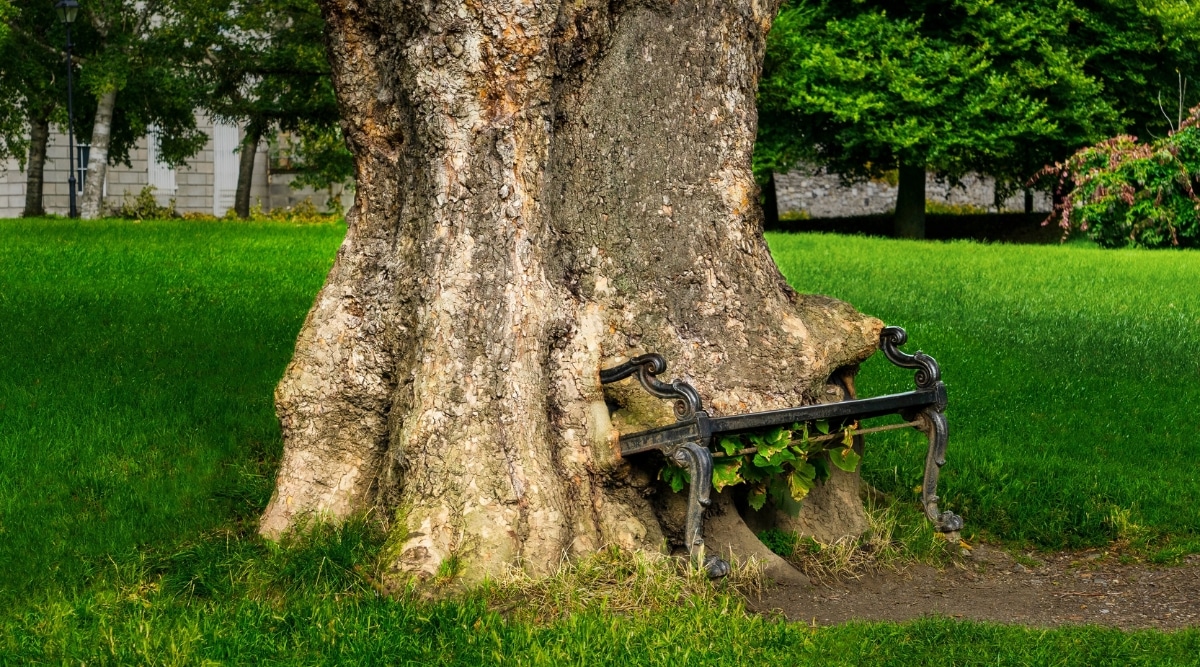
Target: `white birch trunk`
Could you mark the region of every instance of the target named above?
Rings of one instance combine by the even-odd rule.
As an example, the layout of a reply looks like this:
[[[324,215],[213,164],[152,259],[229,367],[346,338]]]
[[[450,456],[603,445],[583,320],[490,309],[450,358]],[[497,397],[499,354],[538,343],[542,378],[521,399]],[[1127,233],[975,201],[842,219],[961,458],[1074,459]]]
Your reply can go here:
[[[100,95],[92,132],[86,180],[80,205],[80,214],[83,219],[98,219],[102,212],[103,185],[105,180],[108,161],[108,153],[116,94],[116,89],[105,91]]]

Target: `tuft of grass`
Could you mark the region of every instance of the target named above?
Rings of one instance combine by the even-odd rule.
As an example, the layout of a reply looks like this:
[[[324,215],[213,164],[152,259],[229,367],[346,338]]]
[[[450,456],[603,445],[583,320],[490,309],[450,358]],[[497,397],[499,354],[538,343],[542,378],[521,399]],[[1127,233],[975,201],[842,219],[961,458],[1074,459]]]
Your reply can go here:
[[[486,583],[483,592],[491,607],[520,620],[541,623],[575,614],[598,612],[623,614],[640,613],[661,613],[681,607],[740,609],[740,596],[759,593],[763,579],[760,562],[733,563],[730,576],[714,581],[709,579],[705,571],[690,564],[687,560],[648,552],[628,552],[612,546],[592,555],[577,559],[563,559],[552,574],[530,575],[525,569],[510,567],[505,574]]]
[[[795,565],[808,576],[817,580],[838,580],[858,577],[881,568],[896,569],[906,564],[921,563],[941,567],[954,561],[960,548],[960,541],[949,542],[944,535],[935,531],[916,508],[885,498],[880,505],[876,494],[867,494],[866,505],[867,529],[861,537],[843,537],[830,545],[809,537],[774,529],[758,534],[769,548]]]
[[[1193,473],[1200,452],[1200,426],[1193,409],[1200,401],[1200,252],[1101,250],[1083,245],[1029,246],[923,242],[808,234],[766,236],[782,272],[799,291],[832,295],[909,332],[908,350],[923,349],[940,362],[949,395],[950,443],[939,489],[943,507],[965,516],[968,535],[989,536],[1017,545],[1047,549],[1096,547],[1122,542],[1154,559],[1165,560],[1200,551],[1200,478]],[[903,431],[870,437],[864,459],[864,476],[871,484],[905,502],[917,500],[926,443]],[[867,396],[911,389],[911,375],[873,357],[857,378],[860,395]]]

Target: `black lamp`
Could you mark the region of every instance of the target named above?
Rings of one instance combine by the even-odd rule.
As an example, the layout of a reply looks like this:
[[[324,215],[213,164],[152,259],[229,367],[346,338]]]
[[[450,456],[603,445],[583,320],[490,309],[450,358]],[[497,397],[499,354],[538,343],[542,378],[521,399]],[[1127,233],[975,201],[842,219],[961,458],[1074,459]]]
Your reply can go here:
[[[55,9],[62,23],[67,24],[73,23],[77,15],[79,7],[79,3],[74,0],[61,0],[55,5]]]
[[[68,143],[69,175],[68,179],[69,191],[69,217],[73,218],[77,216],[76,197],[76,188],[75,151],[73,135],[73,73],[71,32],[71,26],[77,15],[80,4],[75,0],[61,0],[54,6],[61,22],[65,25],[67,39],[66,46],[68,101]]]

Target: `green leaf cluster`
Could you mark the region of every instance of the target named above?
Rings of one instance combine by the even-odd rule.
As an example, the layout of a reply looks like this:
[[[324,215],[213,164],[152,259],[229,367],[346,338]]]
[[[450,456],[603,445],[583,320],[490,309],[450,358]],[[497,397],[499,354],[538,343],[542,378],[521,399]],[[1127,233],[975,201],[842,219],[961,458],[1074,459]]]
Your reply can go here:
[[[1089,3],[1066,0],[925,0],[904,3],[887,0],[787,0],[769,36],[759,97],[760,125],[754,167],[762,179],[768,171],[785,172],[800,161],[816,162],[850,180],[881,176],[902,164],[925,168],[952,180],[972,171],[991,174],[1000,181],[1000,196],[1007,196],[1043,166],[1065,158],[1080,147],[1134,127],[1151,124],[1158,113],[1156,94],[1175,91],[1178,72],[1193,73],[1200,60],[1191,4],[1120,1]]]
[[[1064,162],[1046,169],[1045,175],[1059,175],[1061,189],[1069,192],[1056,212],[1060,224],[1066,231],[1079,230],[1103,247],[1200,247],[1200,199],[1196,192],[1200,185],[1200,107],[1195,107],[1180,128],[1164,137],[1145,143],[1132,136],[1121,135],[1081,150]]]
[[[205,92],[199,104],[218,118],[247,124],[248,131],[269,139],[273,156],[285,150],[288,158],[287,170],[299,175],[292,183],[296,187],[307,185],[320,189],[348,181],[353,175],[353,160],[340,131],[338,106],[325,49],[325,23],[316,0],[273,0],[248,4],[237,0],[210,0],[192,7],[193,21],[207,26],[206,33],[213,36],[204,73]],[[286,135],[281,142],[274,136],[280,132]]]
[[[829,464],[847,472],[855,471],[862,457],[853,449],[855,426],[847,426],[837,439],[810,437],[809,423],[796,423],[789,428],[777,427],[769,430],[724,436],[718,442],[720,450],[714,458],[712,485],[718,491],[739,484],[747,484],[749,505],[756,510],[762,509],[769,500],[775,506],[794,515],[798,514],[801,502],[817,482],[829,478]],[[669,464],[661,470],[660,477],[677,493],[689,482],[686,470]],[[824,420],[812,423],[816,433],[830,435],[830,424]]]

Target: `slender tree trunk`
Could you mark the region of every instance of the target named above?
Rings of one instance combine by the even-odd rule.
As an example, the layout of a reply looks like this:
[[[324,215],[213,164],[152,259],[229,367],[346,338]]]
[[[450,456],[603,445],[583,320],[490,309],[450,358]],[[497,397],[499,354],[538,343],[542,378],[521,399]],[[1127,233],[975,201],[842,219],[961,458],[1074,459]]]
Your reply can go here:
[[[694,383],[712,414],[728,414],[808,403],[823,395],[830,375],[871,355],[882,323],[830,298],[797,294],[788,288],[767,251],[751,168],[757,82],[764,42],[778,3],[681,0],[671,3],[611,3],[606,0],[381,4],[323,0],[334,80],[344,115],[343,128],[356,157],[357,194],[339,256],[300,333],[295,354],[275,394],[286,446],[274,495],[261,521],[261,532],[274,537],[309,515],[336,519],[371,508],[390,525],[388,556],[394,576],[426,579],[456,563],[469,582],[516,563],[536,572],[550,571],[564,555],[586,554],[608,544],[656,550],[675,537],[651,505],[653,456],[623,460],[616,445],[617,431],[673,421],[670,406],[619,384],[602,390],[597,371],[649,350],[666,355],[671,375]]]
[[[239,158],[239,169],[238,180],[235,195],[235,212],[238,217],[244,219],[249,217],[252,184],[256,152],[263,133],[261,124],[255,120],[250,122],[246,128],[246,133],[241,146]]]
[[[1034,212],[1034,200],[1033,191],[1029,188],[1024,188],[1024,213],[1031,216]]]
[[[780,224],[777,196],[776,184],[774,172],[769,172],[767,183],[762,187],[763,197],[763,203],[764,229],[778,229]]]
[[[90,142],[89,157],[80,211],[81,219],[97,219],[101,214],[104,181],[106,177],[109,146],[116,94],[115,89],[100,94]]]
[[[901,238],[925,238],[926,175],[924,167],[901,163],[899,170],[899,176],[897,200],[895,215],[895,236]]]
[[[37,217],[45,215],[43,202],[44,184],[44,169],[49,136],[49,113],[39,113],[44,110],[30,111],[30,138],[29,151],[26,172],[26,193],[24,209],[22,215],[26,217]]]

